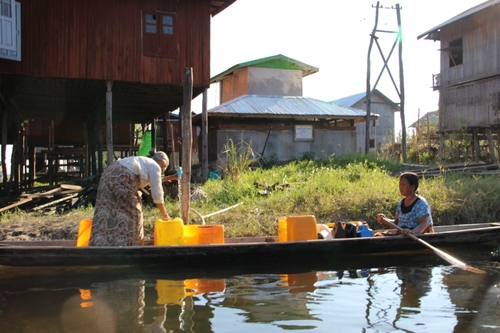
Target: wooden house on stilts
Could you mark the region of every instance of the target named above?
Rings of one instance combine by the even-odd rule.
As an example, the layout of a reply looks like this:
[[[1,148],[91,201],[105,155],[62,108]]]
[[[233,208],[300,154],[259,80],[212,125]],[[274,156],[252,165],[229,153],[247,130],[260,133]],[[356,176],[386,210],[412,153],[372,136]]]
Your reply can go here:
[[[470,9],[423,33],[416,38],[428,39],[440,42],[440,73],[433,75],[433,89],[439,91],[439,118],[440,152],[442,160],[445,145],[452,140],[447,140],[452,133],[461,132],[473,137],[466,153],[475,160],[484,160],[495,163],[499,153],[500,141],[500,63],[499,59],[500,37],[500,22],[498,18],[500,14],[500,0],[489,0]]]
[[[5,176],[6,145],[13,145],[12,174],[13,185],[32,184],[35,178],[37,151],[43,151],[49,163],[47,167],[51,171],[58,160],[69,159],[76,162],[79,176],[97,175],[101,172],[105,163],[103,151],[107,152],[108,161],[131,153],[133,123],[151,123],[155,118],[164,116],[183,105],[184,68],[192,68],[193,80],[193,99],[210,86],[210,19],[237,0],[82,0],[1,0],[0,5],[0,109],[3,171]],[[4,188],[7,180],[4,176]]]

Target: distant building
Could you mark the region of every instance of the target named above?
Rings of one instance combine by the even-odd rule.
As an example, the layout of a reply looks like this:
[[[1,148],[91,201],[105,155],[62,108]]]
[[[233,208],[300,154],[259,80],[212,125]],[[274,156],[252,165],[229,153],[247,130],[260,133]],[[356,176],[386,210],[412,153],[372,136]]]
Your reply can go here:
[[[299,158],[304,154],[312,153],[318,158],[325,158],[333,154],[339,155],[345,152],[354,152],[356,148],[356,123],[365,121],[366,112],[350,107],[344,107],[302,96],[302,77],[318,72],[318,69],[314,67],[281,55],[277,55],[239,64],[213,77],[210,83],[220,83],[221,105],[208,110],[208,145],[209,161],[214,162],[220,155],[229,139],[236,143],[243,141],[250,144],[254,152],[262,157],[281,161],[286,161]],[[195,119],[195,125],[200,123],[200,114]],[[377,118],[374,114],[373,121]]]
[[[410,125],[409,128],[413,128],[417,129],[419,127],[427,127],[428,125],[433,126],[437,126],[439,121],[439,116],[438,111],[431,111],[426,113],[426,114],[422,116],[415,122]]]
[[[393,143],[395,139],[395,113],[400,111],[399,106],[379,91],[376,89],[372,92],[371,103],[371,113],[378,115],[378,119],[371,122],[369,135],[370,141],[370,149],[376,148],[378,151],[384,145]],[[330,102],[344,107],[351,107],[363,110],[366,112],[366,92],[364,92],[334,100]],[[357,151],[361,152],[365,152],[366,132],[366,123],[359,123],[355,125],[357,134],[356,147]]]
[[[500,39],[500,0],[490,0],[474,7],[419,35],[418,39],[424,38],[440,42],[440,73],[433,75],[433,89],[439,91],[439,130],[442,136],[443,144],[447,133],[455,131],[466,131],[472,134],[473,140],[473,155],[476,160],[479,155],[479,140],[487,140],[490,160],[496,161],[495,152],[495,144],[497,151],[500,126],[500,63],[499,59]]]

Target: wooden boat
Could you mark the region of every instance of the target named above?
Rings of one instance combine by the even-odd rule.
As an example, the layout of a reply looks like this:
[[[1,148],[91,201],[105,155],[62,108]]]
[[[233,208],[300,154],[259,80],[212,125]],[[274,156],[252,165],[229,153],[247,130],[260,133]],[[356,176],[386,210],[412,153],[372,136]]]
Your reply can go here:
[[[236,238],[226,239],[224,244],[177,246],[155,246],[151,245],[124,247],[76,247],[76,241],[50,241],[0,242],[0,265],[13,266],[100,266],[104,265],[121,266],[136,266],[159,265],[165,268],[176,269],[194,267],[228,268],[244,265],[261,265],[277,263],[284,264],[295,264],[302,261],[315,262],[330,261],[353,256],[367,256],[407,254],[411,251],[427,250],[421,244],[403,236],[392,236],[390,237],[363,237],[284,242],[279,242],[277,237]],[[497,247],[500,240],[500,223],[473,224],[435,227],[436,233],[421,235],[422,239],[436,247],[442,248],[475,246],[487,242],[495,242]]]

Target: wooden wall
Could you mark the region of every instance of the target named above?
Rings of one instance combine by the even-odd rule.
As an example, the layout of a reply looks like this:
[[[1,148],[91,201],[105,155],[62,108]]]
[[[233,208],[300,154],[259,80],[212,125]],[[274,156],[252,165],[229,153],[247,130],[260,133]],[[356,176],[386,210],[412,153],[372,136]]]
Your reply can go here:
[[[500,38],[500,5],[494,5],[482,11],[443,27],[440,34],[441,42],[441,77],[439,109],[439,126],[441,131],[451,131],[474,127],[500,127]],[[462,37],[463,63],[455,66],[450,66],[449,53],[446,51],[452,41]]]
[[[159,84],[168,84],[183,85],[183,68],[193,67],[193,85],[209,86],[210,74],[210,0],[84,0],[18,0],[21,4],[22,38],[22,62],[0,59],[0,72],[33,76],[114,80]],[[142,56],[142,23],[143,11],[151,11],[176,12],[176,35],[179,57],[175,59]]]
[[[450,67],[449,62],[449,55],[447,51],[441,51],[441,86],[445,87],[495,75],[500,74],[500,19],[500,5],[495,5],[487,9],[443,27],[440,34],[441,40],[441,49],[446,50],[449,46],[450,42],[459,38],[463,38],[463,64],[458,66]]]
[[[240,96],[249,94],[249,86],[248,82],[249,78],[248,76],[249,69],[247,67],[235,71],[232,75],[225,77],[220,83],[221,88],[220,91],[220,104],[227,102]]]
[[[439,122],[441,130],[446,131],[461,129],[468,127],[496,127],[500,126],[500,77],[497,77],[445,89],[440,90],[439,113]]]

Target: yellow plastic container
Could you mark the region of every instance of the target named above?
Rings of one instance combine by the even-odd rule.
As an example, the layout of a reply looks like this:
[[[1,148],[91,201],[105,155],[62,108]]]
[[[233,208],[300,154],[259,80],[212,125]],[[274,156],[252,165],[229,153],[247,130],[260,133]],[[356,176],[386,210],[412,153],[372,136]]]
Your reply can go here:
[[[311,215],[307,215],[305,216],[296,216],[284,218],[278,221],[278,239],[280,242],[295,241],[300,241],[318,239],[317,234],[316,221],[315,216]]]
[[[312,272],[293,274],[281,274],[280,286],[286,286],[290,287],[289,291],[290,293],[309,292],[316,290],[315,284],[318,280],[317,276],[317,272]]]
[[[92,307],[94,304],[92,300],[92,297],[91,290],[87,289],[79,289],[82,302],[80,303],[80,307],[85,308]]]
[[[90,219],[84,219],[80,221],[78,234],[77,243],[77,247],[86,246],[88,246],[90,238],[92,225],[92,220]]]
[[[157,296],[157,304],[175,304],[182,305],[182,302],[186,295],[185,290],[184,281],[170,280],[157,280],[156,286]]]
[[[187,245],[194,245],[198,244],[198,225],[184,225],[184,244]]]
[[[187,245],[210,244],[224,244],[224,225],[184,225],[184,244]]]
[[[162,246],[173,245],[184,245],[184,224],[182,219],[178,217],[170,220],[157,219],[154,230],[154,245]]]
[[[186,296],[189,296],[211,292],[223,292],[226,286],[225,284],[225,280],[221,279],[187,279],[186,281],[185,279]]]
[[[200,225],[197,227],[198,239],[198,244],[224,244],[224,225]]]

